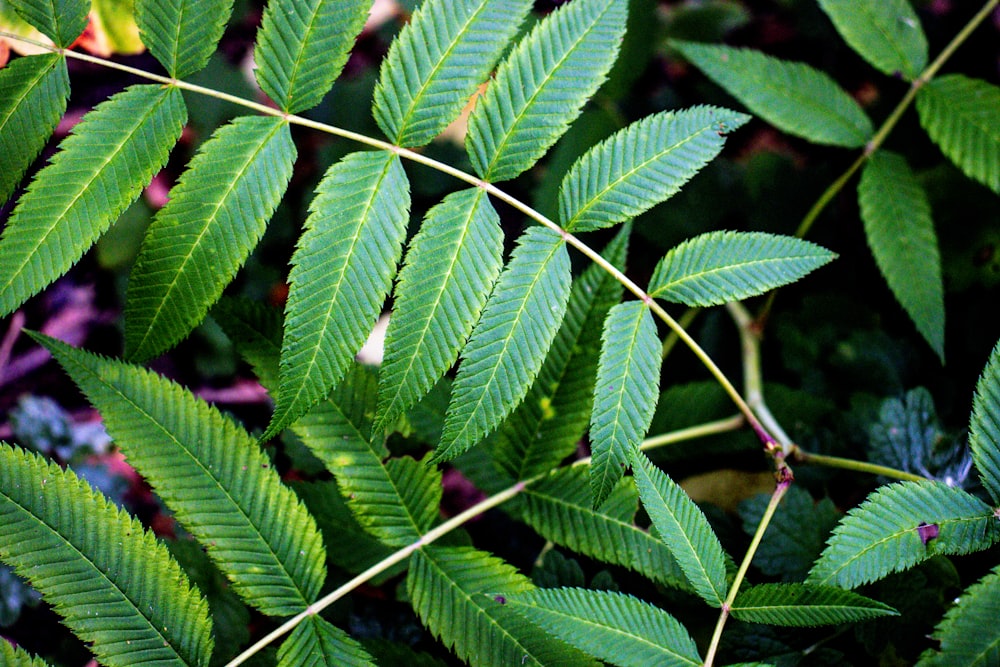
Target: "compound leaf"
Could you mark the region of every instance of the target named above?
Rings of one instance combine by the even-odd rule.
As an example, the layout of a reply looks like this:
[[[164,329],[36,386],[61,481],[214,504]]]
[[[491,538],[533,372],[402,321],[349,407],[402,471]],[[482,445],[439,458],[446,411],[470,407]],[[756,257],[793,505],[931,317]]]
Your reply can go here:
[[[928,54],[927,41],[916,13],[908,0],[819,0],[819,5],[831,20],[839,33],[851,48],[877,69],[890,76],[901,75],[906,81],[911,81],[917,77],[926,65]]]
[[[282,644],[278,651],[278,667],[368,667],[376,665],[373,660],[360,643],[353,639],[345,632],[313,613],[302,621]]]
[[[6,0],[8,4],[27,22],[53,41],[59,48],[68,48],[81,34],[88,25],[88,15],[91,3],[87,0]]]
[[[1000,342],[994,349],[977,385],[969,428],[970,432],[969,440],[974,462],[985,487],[994,501],[1000,504]]]
[[[987,665],[1000,663],[1000,630],[994,620],[1000,615],[1000,571],[996,569],[963,592],[936,628],[933,638],[941,643],[939,651],[923,656],[917,667],[946,667],[950,665]]]
[[[791,627],[811,627],[823,625],[840,625],[888,615],[898,615],[890,606],[841,588],[803,584],[786,584],[759,584],[740,592],[732,606],[732,617],[748,622]]]
[[[216,49],[232,9],[232,0],[135,0],[135,18],[144,44],[172,77],[181,79],[202,69]]]

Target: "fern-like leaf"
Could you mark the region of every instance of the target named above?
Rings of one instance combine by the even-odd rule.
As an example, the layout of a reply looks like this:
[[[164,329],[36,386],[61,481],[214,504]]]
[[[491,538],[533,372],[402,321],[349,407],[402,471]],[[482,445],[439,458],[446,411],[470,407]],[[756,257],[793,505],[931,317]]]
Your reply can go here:
[[[0,201],[6,201],[14,191],[30,164],[39,154],[65,111],[70,88],[65,58],[52,54],[44,54],[39,56],[19,58],[0,70]]]
[[[739,100],[754,113],[783,131],[816,143],[855,148],[863,146],[873,134],[871,122],[856,101],[826,74],[803,63],[781,60],[753,50],[675,40],[670,43],[713,81]]]
[[[345,632],[316,615],[310,615],[298,625],[292,633],[282,644],[278,652],[278,667],[370,667],[375,665],[372,658],[357,641],[353,639]]]
[[[474,169],[483,179],[496,182],[513,178],[533,165],[565,131],[579,113],[587,99],[596,92],[614,62],[625,30],[627,7],[626,0],[573,0],[554,12],[536,26],[499,67],[495,78],[469,117],[467,147]]]
[[[962,593],[936,628],[933,638],[941,643],[939,651],[922,656],[917,667],[948,667],[954,665],[986,666],[1000,664],[1000,629],[995,621],[1000,615],[1000,568],[995,568],[992,572]]]
[[[172,77],[180,79],[201,70],[215,51],[232,9],[232,0],[135,0],[135,19],[144,43]]]
[[[545,227],[531,227],[523,234],[507,266],[501,274],[465,349],[454,386],[443,433],[435,454],[436,461],[450,459],[464,452],[493,430],[523,399],[540,368],[565,312],[571,287],[570,260],[561,236]]]
[[[897,154],[880,150],[871,156],[863,171],[858,187],[858,201],[867,239],[883,277],[924,338],[943,361],[944,354],[945,309],[940,256],[928,198],[903,157]]]
[[[904,570],[936,554],[964,554],[986,549],[1000,539],[1000,523],[990,507],[977,498],[959,489],[934,482],[903,482],[882,487],[875,492],[860,506],[851,510],[835,529],[826,548],[809,574],[808,583],[851,588],[880,579],[890,573]]]
[[[839,588],[806,584],[761,584],[740,592],[732,606],[732,617],[748,622],[791,627],[810,627],[851,623],[889,615],[898,615],[891,607],[875,600]]]
[[[485,80],[508,42],[513,37],[531,6],[528,0],[425,0],[395,40],[382,64],[379,81],[374,93],[374,115],[381,129],[396,145],[419,146],[427,143],[436,136],[456,117],[480,84]]]
[[[937,78],[922,87],[917,95],[917,108],[922,126],[944,154],[969,177],[1000,193],[1000,88],[981,80],[954,74]]]
[[[916,13],[908,0],[818,0],[821,7],[831,20],[838,31],[851,48],[877,69],[890,76],[902,75],[905,80],[911,81],[917,77],[926,65],[928,54],[928,45]]]
[[[563,179],[559,194],[560,219],[565,230],[576,233],[608,227],[634,217],[672,196],[723,148],[725,134],[740,127],[750,118],[746,115],[715,107],[701,106],[677,112],[664,112],[647,117],[625,128],[591,149],[579,158]]]
[[[16,648],[7,641],[0,641],[0,663],[6,667],[49,667],[47,663],[42,659],[31,655],[26,651],[20,648]]]
[[[452,193],[428,212],[419,231],[410,243],[405,264],[399,274],[394,309],[386,335],[385,351],[380,378],[377,430],[385,430],[406,410],[413,406],[455,362],[475,323],[500,271],[502,261],[503,237],[498,216],[483,189],[476,188]]]
[[[292,262],[280,367],[279,390],[274,415],[262,439],[272,437],[322,399],[343,375],[366,340],[388,294],[402,249],[410,204],[408,183],[398,156],[389,152],[355,152],[330,168],[319,186]]]
[[[48,166],[40,171],[10,218],[0,241],[0,253],[5,257],[0,269],[0,317],[8,314],[71,267],[138,195],[167,160],[170,150],[179,138],[186,116],[181,93],[178,89],[143,85],[130,88],[102,103],[85,116]]]
[[[702,664],[696,644],[682,625],[667,612],[631,596],[615,592],[574,588],[538,589],[518,594],[504,594],[504,604],[562,640],[608,663],[624,667],[647,667],[654,664],[663,667],[697,666]]]
[[[173,665],[207,665],[213,647],[207,605],[162,544],[140,524],[81,479],[38,456],[0,443],[0,558],[31,583],[64,619],[67,626],[82,640],[91,643],[95,655],[107,666],[156,664]]]
[[[73,348],[54,339],[32,335],[49,350],[102,415],[109,434],[134,467],[144,476],[186,529],[196,537],[242,597],[265,614],[278,616],[298,613],[314,600],[325,578],[325,553],[315,522],[292,491],[282,484],[278,475],[250,435],[219,412],[175,384],[140,367],[110,360]]]
[[[328,91],[344,66],[358,34],[364,26],[372,0],[270,0],[265,9],[255,51],[256,75],[261,87],[281,109],[289,113],[297,113],[317,105]]]
[[[170,202],[159,211],[149,227],[130,277],[125,313],[125,356],[136,361],[148,360],[177,343],[201,321],[248,256],[261,236],[291,177],[295,151],[286,121],[269,117],[241,117],[219,130],[204,144],[170,194]]]
[[[995,347],[977,385],[969,428],[970,432],[969,440],[973,458],[984,486],[996,504],[1000,502],[1000,342]]]
[[[711,232],[691,239],[670,250],[655,267],[648,289],[650,296],[691,306],[710,306],[752,297],[797,280],[835,258],[834,253],[809,242],[790,237],[754,232]]]
[[[90,4],[89,0],[5,0],[18,13],[18,15],[50,39],[60,48],[67,48],[77,39],[87,26]]]

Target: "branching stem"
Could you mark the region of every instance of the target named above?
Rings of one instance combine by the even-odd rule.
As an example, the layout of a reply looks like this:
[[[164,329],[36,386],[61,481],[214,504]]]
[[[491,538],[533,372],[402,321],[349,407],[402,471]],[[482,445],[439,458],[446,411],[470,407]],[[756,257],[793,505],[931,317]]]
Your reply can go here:
[[[868,462],[810,453],[795,446],[791,451],[790,458],[795,462],[818,465],[878,475],[904,481],[927,481],[925,477],[897,469]]]

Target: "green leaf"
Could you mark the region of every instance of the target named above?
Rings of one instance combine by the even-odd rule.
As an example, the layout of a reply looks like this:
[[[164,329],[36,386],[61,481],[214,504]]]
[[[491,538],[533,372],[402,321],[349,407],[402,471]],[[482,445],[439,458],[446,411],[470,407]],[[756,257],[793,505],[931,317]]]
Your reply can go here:
[[[415,552],[407,578],[407,589],[414,610],[428,629],[462,660],[481,667],[520,665],[552,666],[563,665],[567,667],[597,665],[582,654],[538,629],[489,595],[501,591],[514,593],[533,590],[530,580],[510,565],[486,553],[469,548],[453,548],[429,546]]]
[[[560,234],[543,227],[531,227],[523,234],[507,266],[501,274],[465,349],[454,385],[443,434],[435,454],[437,461],[453,458],[470,448],[495,428],[522,400],[536,377],[565,312],[571,285],[569,256]]]
[[[509,40],[513,37],[531,6],[529,0],[425,0],[393,42],[381,66],[379,81],[374,93],[374,114],[380,128],[398,146],[419,146],[427,143],[440,133],[459,113],[487,77]]]
[[[880,150],[871,155],[863,171],[858,187],[858,202],[869,246],[887,283],[922,335],[943,362],[945,317],[940,255],[927,195],[901,155]]]
[[[386,334],[385,351],[380,380],[377,430],[385,430],[405,411],[414,405],[454,363],[477,320],[501,268],[503,240],[499,217],[482,189],[474,188],[453,193],[428,211],[419,231],[410,243],[405,264],[399,275],[393,312]]]
[[[18,58],[0,70],[0,201],[6,201],[13,193],[30,165],[40,153],[65,111],[70,88],[65,58],[52,54],[44,54],[39,56]]]
[[[922,126],[944,154],[968,176],[1000,194],[1000,88],[985,81],[953,74],[934,79],[920,88],[917,97],[917,109]]]
[[[689,239],[670,250],[655,267],[648,289],[650,296],[691,306],[710,306],[743,299],[765,293],[770,290],[796,281],[835,258],[835,254],[812,243],[791,237],[755,232],[711,232]]]
[[[504,594],[504,604],[558,638],[606,662],[623,667],[646,667],[653,665],[668,667],[698,666],[702,664],[696,644],[682,625],[667,612],[631,596],[609,591],[588,590],[579,588],[539,589],[517,594]]]
[[[828,545],[810,573],[807,582],[851,588],[880,579],[892,572],[902,571],[936,554],[964,554],[986,549],[1000,539],[1000,524],[990,507],[977,498],[959,489],[934,482],[903,482],[882,487],[873,493],[862,505],[851,510],[842,520],[829,540]]]
[[[283,110],[289,113],[298,113],[319,104],[345,65],[356,37],[363,28],[372,0],[270,0],[265,9],[254,55],[257,65],[256,76],[262,90]]]
[[[207,605],[162,544],[136,520],[118,508],[85,481],[38,456],[0,443],[0,558],[31,583],[56,610],[75,634],[88,644],[103,665],[111,667],[156,663],[167,665],[207,665],[212,649],[211,627]]]
[[[332,165],[320,184],[292,261],[281,358],[279,390],[274,415],[262,440],[272,437],[322,399],[341,378],[370,333],[390,289],[402,249],[410,203],[408,183],[398,156],[390,152],[357,152]]]
[[[720,607],[728,592],[725,555],[719,541],[703,513],[688,496],[685,491],[652,463],[643,452],[636,450],[632,456],[633,473],[643,506],[660,536],[681,568],[694,589],[706,602],[715,607]]]
[[[559,194],[559,210],[563,228],[575,233],[609,227],[636,216],[672,196],[706,164],[720,152],[724,144],[724,135],[740,127],[750,118],[746,115],[710,106],[700,106],[677,112],[663,112],[649,116],[628,126],[592,148],[579,158],[563,179]]]
[[[873,135],[872,123],[856,101],[826,74],[803,63],[786,61],[752,50],[674,40],[669,42],[713,81],[739,100],[752,112],[783,131],[816,143],[855,148],[863,146]]]
[[[293,491],[283,485],[277,472],[252,438],[234,422],[177,385],[142,368],[81,351],[50,338],[32,335],[49,350],[104,418],[106,429],[133,467],[148,480],[157,494],[175,513],[181,524],[205,546],[216,565],[231,580],[234,589],[249,603],[267,615],[283,616],[300,612],[316,598],[325,576],[325,553],[317,526]]]
[[[969,441],[974,462],[980,474],[983,485],[995,502],[1000,503],[1000,342],[994,348],[977,384],[969,430]]]
[[[877,69],[890,76],[902,75],[905,80],[912,81],[920,74],[926,64],[928,56],[928,44],[916,13],[908,0],[819,0],[819,5],[832,21],[837,30],[851,48]]]
[[[808,627],[845,624],[888,615],[899,615],[890,606],[840,588],[802,584],[762,584],[741,591],[734,602],[731,610],[733,617],[747,622],[792,627]]]
[[[7,641],[0,641],[0,663],[8,667],[48,667],[48,663],[40,658],[32,656],[26,651],[20,648],[15,648],[12,644]]]
[[[169,202],[157,214],[148,229],[130,277],[125,313],[125,356],[136,361],[148,360],[174,345],[196,326],[219,297],[259,240],[290,179],[295,153],[287,122],[273,117],[240,117],[217,131],[202,147],[171,192]]]
[[[129,88],[97,106],[73,130],[49,165],[39,172],[10,218],[0,240],[0,253],[5,259],[0,265],[0,317],[10,313],[70,268],[125,209],[166,163],[170,150],[179,138],[186,116],[181,94],[177,89],[150,85],[141,85]]]
[[[295,627],[294,631],[282,644],[278,651],[278,667],[369,667],[375,664],[372,658],[357,641],[351,638],[348,634],[316,615],[310,615]]]
[[[90,7],[90,0],[5,0],[9,5],[26,21],[52,40],[58,48],[67,48],[78,38],[87,26]]]
[[[595,93],[613,64],[625,30],[627,7],[626,0],[574,0],[559,8],[538,24],[497,69],[496,77],[469,116],[467,147],[474,169],[483,179],[495,182],[513,178],[533,165],[552,145],[578,115],[587,99]]]
[[[950,665],[971,665],[984,666],[998,664],[1000,660],[1000,627],[995,623],[1000,614],[1000,568],[995,568],[992,572],[963,592],[936,628],[933,636],[940,644],[940,651],[922,657],[917,667],[946,667]]]
[[[148,47],[151,53],[164,67],[171,77],[181,79],[203,69],[216,49],[232,10],[232,0],[135,0],[135,18],[143,41]]]

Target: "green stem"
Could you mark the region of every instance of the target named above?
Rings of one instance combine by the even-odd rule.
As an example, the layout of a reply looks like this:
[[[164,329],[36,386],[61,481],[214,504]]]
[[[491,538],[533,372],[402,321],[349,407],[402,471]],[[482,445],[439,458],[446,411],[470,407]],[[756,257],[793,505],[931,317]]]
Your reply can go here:
[[[797,462],[824,466],[873,474],[906,481],[927,481],[925,477],[889,467],[866,462],[824,455],[810,453],[796,447],[791,454],[791,458]]]
[[[711,435],[737,430],[745,425],[745,419],[741,413],[731,417],[647,438],[640,445],[641,450],[651,450],[660,447]]]

